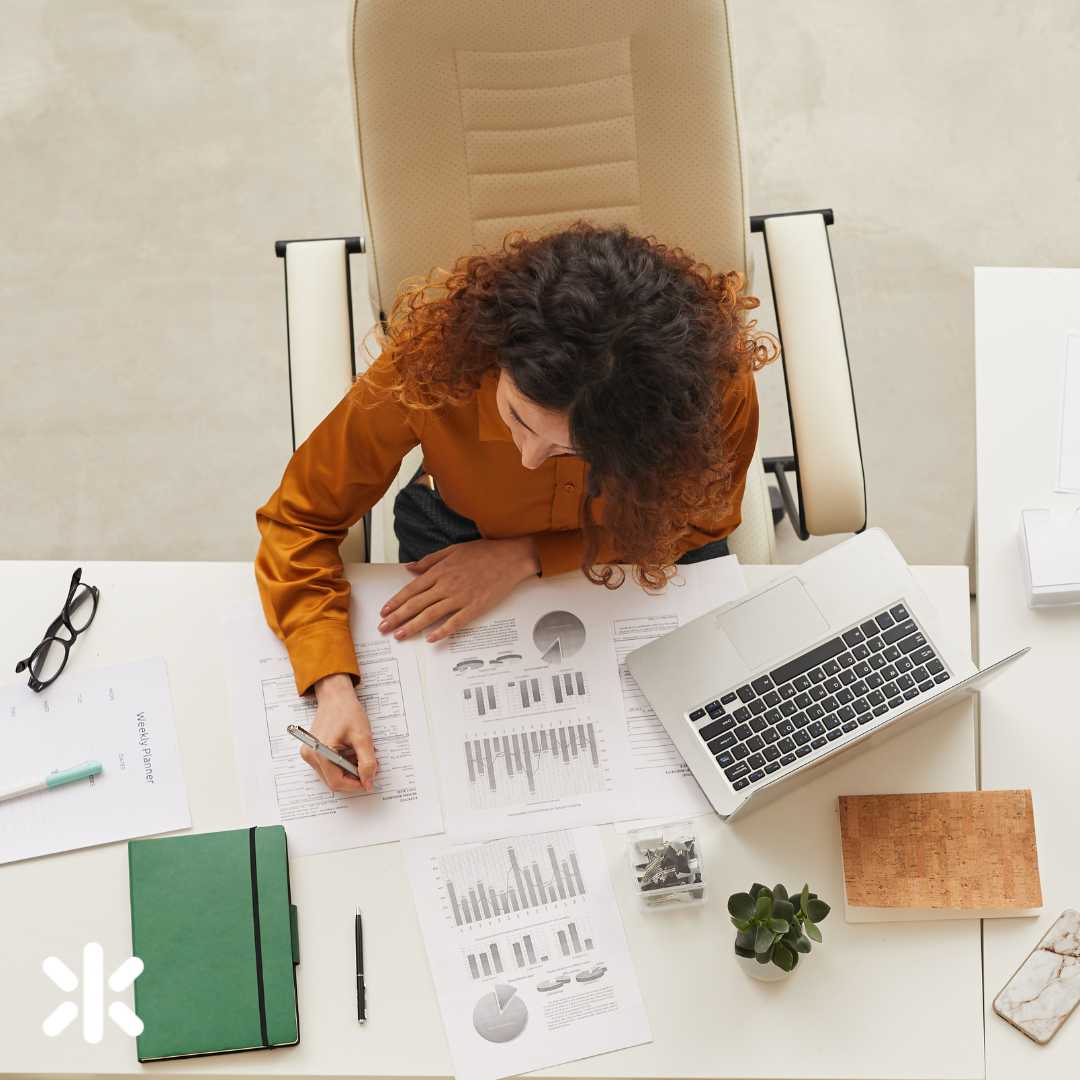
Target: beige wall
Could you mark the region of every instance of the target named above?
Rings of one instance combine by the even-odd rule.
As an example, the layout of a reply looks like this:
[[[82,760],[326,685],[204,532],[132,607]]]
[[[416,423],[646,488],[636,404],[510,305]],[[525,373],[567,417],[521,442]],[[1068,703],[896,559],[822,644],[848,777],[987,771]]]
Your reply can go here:
[[[274,239],[362,232],[346,70],[347,2],[336,0],[148,3],[143,0],[5,0],[0,38],[0,330],[0,558],[244,559],[255,551],[254,508],[273,490],[289,452],[289,431],[281,267],[271,251]],[[1043,4],[734,0],[752,211],[834,206],[838,219],[832,238],[861,415],[873,520],[889,529],[913,562],[959,562],[967,555],[974,486],[971,266],[978,264],[1075,265],[1080,251],[1080,143],[1074,70],[1080,50],[1080,7],[1064,0]],[[768,451],[784,449],[784,413],[775,370],[763,380]]]

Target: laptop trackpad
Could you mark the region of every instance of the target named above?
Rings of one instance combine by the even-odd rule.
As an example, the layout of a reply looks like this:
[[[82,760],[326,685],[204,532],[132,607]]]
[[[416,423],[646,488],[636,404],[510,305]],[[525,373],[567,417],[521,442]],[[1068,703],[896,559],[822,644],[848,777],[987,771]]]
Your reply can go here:
[[[756,670],[772,661],[783,660],[795,653],[807,650],[829,629],[829,625],[799,579],[789,578],[770,589],[718,615],[716,619],[717,625],[725,631],[736,650],[751,669]]]

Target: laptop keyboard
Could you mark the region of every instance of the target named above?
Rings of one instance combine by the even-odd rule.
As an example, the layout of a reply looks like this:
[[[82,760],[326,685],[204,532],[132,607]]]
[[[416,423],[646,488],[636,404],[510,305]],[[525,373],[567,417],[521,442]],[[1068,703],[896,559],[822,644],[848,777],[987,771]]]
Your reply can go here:
[[[802,763],[803,759],[832,743],[854,739],[861,728],[877,721],[950,679],[949,671],[902,602],[895,604],[789,661],[715,697],[687,715],[734,790],[740,791]]]

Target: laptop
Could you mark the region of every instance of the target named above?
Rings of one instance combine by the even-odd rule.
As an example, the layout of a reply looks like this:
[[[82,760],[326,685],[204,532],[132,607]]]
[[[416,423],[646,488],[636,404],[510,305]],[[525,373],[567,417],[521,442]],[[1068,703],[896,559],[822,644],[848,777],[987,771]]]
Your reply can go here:
[[[630,653],[626,664],[720,817],[727,819],[768,802],[826,764],[874,744],[936,714],[979,688],[1029,650],[1024,648],[980,670],[971,662],[968,642],[951,639],[890,537],[873,527],[786,572],[761,589],[725,605]]]

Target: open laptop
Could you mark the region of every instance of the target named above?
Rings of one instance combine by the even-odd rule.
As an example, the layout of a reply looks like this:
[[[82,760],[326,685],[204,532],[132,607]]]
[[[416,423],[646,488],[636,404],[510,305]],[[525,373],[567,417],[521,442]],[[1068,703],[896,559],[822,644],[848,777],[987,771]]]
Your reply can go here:
[[[873,527],[778,577],[761,589],[698,618],[628,655],[627,665],[719,815],[726,819],[781,794],[817,767],[890,736],[954,703],[960,695],[973,693],[1029,649],[1025,648],[979,671],[971,661],[967,642],[954,641],[940,628],[938,615],[886,533]]]

